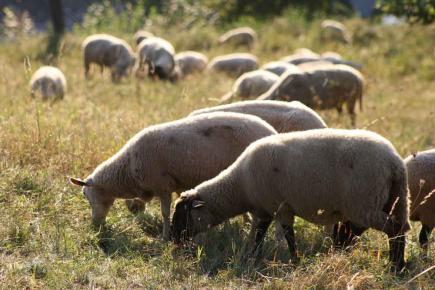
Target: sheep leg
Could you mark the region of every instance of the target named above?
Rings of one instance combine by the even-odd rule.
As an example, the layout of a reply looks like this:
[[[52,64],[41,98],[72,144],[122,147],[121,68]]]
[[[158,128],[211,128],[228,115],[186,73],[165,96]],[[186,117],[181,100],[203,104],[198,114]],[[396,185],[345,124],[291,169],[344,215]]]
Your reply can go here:
[[[164,194],[160,197],[161,201],[161,211],[163,219],[163,240],[168,241],[170,238],[170,217],[171,197],[171,193],[166,193],[168,194]]]
[[[389,239],[389,259],[392,264],[391,271],[394,272],[399,271],[404,268],[405,263],[404,258],[404,254],[406,241],[405,236],[403,232],[403,226],[398,222],[391,216],[384,212],[379,212],[373,215],[374,219],[372,222],[372,227],[387,234]]]
[[[349,99],[346,104],[348,113],[350,115],[351,123],[352,127],[355,127],[356,123],[356,115],[354,111],[355,105],[355,99]]]
[[[295,238],[294,232],[293,225],[282,225],[283,231],[284,229],[285,237],[286,241],[287,241],[290,254],[291,258],[291,261],[294,263],[298,261],[298,256]]]
[[[344,223],[339,223],[334,225],[333,234],[334,246],[342,248],[346,248],[350,246],[355,240],[355,238],[361,236],[366,229],[367,228],[361,227],[359,227],[355,225],[349,221],[348,221]]]
[[[420,245],[425,252],[429,251],[428,250],[428,241],[432,230],[429,226],[422,224],[422,227],[419,236],[419,241]]]
[[[90,64],[88,60],[87,61],[85,57],[84,65],[85,69],[85,79],[88,79],[89,76]]]
[[[254,236],[254,246],[251,252],[251,254],[257,254],[257,255],[261,253],[263,244],[264,238],[270,225],[272,221],[272,219],[266,219],[254,218],[251,232]]]

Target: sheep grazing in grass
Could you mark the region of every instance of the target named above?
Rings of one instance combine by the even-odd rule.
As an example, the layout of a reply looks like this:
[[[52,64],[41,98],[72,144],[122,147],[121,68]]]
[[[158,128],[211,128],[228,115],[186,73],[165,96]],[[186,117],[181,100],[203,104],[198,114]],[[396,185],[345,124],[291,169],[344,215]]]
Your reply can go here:
[[[356,70],[351,67],[344,65],[330,65],[326,66],[315,67],[311,70],[309,69],[299,73],[286,73],[265,93],[258,98],[261,100],[286,100],[288,101],[297,100],[312,108],[323,109],[336,108],[339,113],[341,113],[343,104],[346,103],[348,113],[350,114],[352,125],[355,125],[355,105],[358,100],[360,105],[360,110],[362,110],[362,100],[364,85],[364,80],[361,74]]]
[[[129,44],[123,40],[107,34],[95,34],[90,36],[89,36],[83,41],[82,46],[84,61],[85,73],[85,77],[88,78],[90,68],[90,64],[94,63],[100,66],[101,72],[103,72],[104,67],[109,67],[111,70],[112,81],[119,81],[121,77],[126,76],[130,73],[131,68],[135,62],[134,54]]]
[[[237,77],[247,72],[254,70],[258,68],[258,59],[254,55],[247,53],[235,53],[214,57],[210,62],[206,68],[211,71],[224,72],[228,74],[233,75]]]
[[[268,90],[280,78],[276,74],[263,70],[256,70],[249,72],[245,73],[238,78],[235,82],[233,86],[231,91],[223,96],[220,101],[221,104],[231,101],[234,98],[239,98],[244,99],[255,98],[259,96]]]
[[[340,42],[345,43],[347,44],[351,42],[351,38],[345,26],[341,23],[337,21],[333,20],[325,20],[321,22],[321,26],[320,35],[322,40],[331,40]]]
[[[171,192],[180,192],[194,187],[202,182],[215,176],[234,162],[248,145],[259,139],[277,133],[271,126],[259,118],[251,115],[223,112],[200,115],[146,128],[130,139],[122,149],[112,157],[101,164],[84,181],[71,177],[70,182],[83,187],[83,192],[91,205],[93,224],[98,225],[104,223],[107,214],[116,198],[131,199],[137,198],[144,202],[148,201],[155,197],[159,197],[161,202],[161,210],[163,218],[163,238],[167,240],[169,236],[171,197]]]
[[[206,68],[208,61],[208,57],[201,53],[194,51],[184,51],[176,54],[174,58],[175,60],[176,66],[178,66],[183,77],[197,72],[202,72]]]
[[[389,141],[372,132],[359,130],[320,129],[276,135],[264,138],[250,145],[232,165],[215,177],[182,194],[176,203],[171,226],[174,241],[178,243],[238,215],[248,212],[254,216],[256,221],[251,232],[255,234],[255,251],[259,250],[270,223],[275,218],[284,229],[286,238],[292,258],[297,259],[297,254],[293,227],[294,217],[298,216],[310,222],[321,225],[330,225],[339,221],[349,221],[363,228],[373,228],[388,234],[390,249],[390,258],[393,268],[398,270],[404,267],[405,232],[410,229],[408,217],[408,188],[405,164]]]
[[[270,62],[263,65],[260,69],[268,71],[273,73],[279,76],[281,76],[284,72],[289,71],[300,71],[298,67],[295,65],[287,62],[281,61],[272,61],[274,62]]]
[[[250,49],[252,48],[257,39],[257,35],[256,33],[252,28],[248,27],[239,27],[241,28],[236,28],[229,31],[219,37],[219,43],[221,44],[242,45],[246,46]]]
[[[41,66],[32,76],[30,83],[30,87],[31,95],[33,98],[38,90],[41,95],[43,100],[54,99],[63,99],[64,95],[66,91],[67,85],[65,77],[62,71],[55,67],[49,66]]]
[[[140,30],[136,32],[134,36],[136,44],[136,45],[140,45],[139,44],[142,40],[147,39],[153,37],[154,37],[153,33],[144,30]]]
[[[252,100],[250,101],[245,101],[224,105],[201,109],[192,112],[189,116],[193,116],[207,113],[218,112],[231,112],[248,114],[257,116],[264,120],[275,128],[278,133],[284,133],[296,131],[301,131],[315,129],[326,128],[327,126],[321,117],[313,110],[298,101],[287,102],[279,101],[264,101]]]
[[[419,237],[420,244],[426,252],[428,248],[428,240],[432,231],[435,226],[435,149],[432,149],[414,154],[406,158],[405,161],[408,171],[408,176],[411,201],[411,210],[410,219],[413,221],[420,221],[422,225]]]
[[[157,37],[150,37],[140,42],[137,49],[137,61],[135,69],[137,78],[147,74],[153,77],[155,76],[164,80],[170,80],[174,75],[176,66],[174,57],[175,53],[174,47],[167,40]]]

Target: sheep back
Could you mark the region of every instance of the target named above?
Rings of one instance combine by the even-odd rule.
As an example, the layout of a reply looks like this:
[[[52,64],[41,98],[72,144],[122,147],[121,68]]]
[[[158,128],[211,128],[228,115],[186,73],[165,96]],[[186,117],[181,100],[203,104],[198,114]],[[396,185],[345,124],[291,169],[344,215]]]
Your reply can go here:
[[[30,83],[30,90],[32,95],[38,90],[40,90],[43,99],[45,100],[52,97],[59,98],[63,98],[67,88],[67,84],[66,79],[62,71],[56,67],[48,66],[41,66],[32,76]]]

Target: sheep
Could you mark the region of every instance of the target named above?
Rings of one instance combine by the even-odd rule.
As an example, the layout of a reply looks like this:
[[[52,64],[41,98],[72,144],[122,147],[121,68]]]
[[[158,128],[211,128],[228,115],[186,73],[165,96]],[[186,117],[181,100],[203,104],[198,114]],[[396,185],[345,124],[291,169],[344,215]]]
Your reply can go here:
[[[289,71],[300,71],[298,67],[295,65],[287,62],[281,61],[273,61],[263,65],[260,69],[264,70],[269,71],[279,76],[281,76],[284,72]]]
[[[432,149],[408,156],[404,161],[407,167],[410,193],[411,199],[411,210],[410,219],[413,221],[420,221],[422,225],[419,237],[419,241],[422,248],[426,251],[428,250],[428,240],[432,230],[435,226],[435,149]]]
[[[245,73],[238,78],[235,82],[233,86],[231,91],[223,96],[220,101],[221,104],[228,102],[235,97],[239,97],[242,99],[246,99],[250,98],[257,97],[267,91],[279,78],[276,74],[263,70],[256,70],[249,72]]]
[[[259,252],[264,237],[273,218],[277,220],[284,229],[286,238],[292,258],[297,260],[297,254],[293,229],[294,216],[298,216],[310,222],[321,225],[329,225],[340,221],[350,221],[364,229],[373,228],[388,234],[390,249],[390,258],[394,270],[404,267],[405,234],[410,228],[408,217],[408,198],[406,166],[390,142],[375,133],[363,130],[319,129],[277,135],[266,137],[251,144],[233,164],[217,176],[181,194],[175,205],[171,227],[174,242],[179,243],[242,213],[248,212],[255,216],[257,221],[250,232],[255,234],[255,252]]]
[[[65,93],[67,88],[67,83],[64,75],[62,71],[56,67],[50,66],[42,66],[33,74],[30,83],[30,88],[31,96],[34,97],[37,90],[40,90],[43,101],[50,98],[59,99],[63,99]]]
[[[144,202],[149,201],[155,196],[160,198],[163,221],[163,239],[168,240],[169,236],[171,193],[189,189],[204,181],[213,177],[231,164],[243,151],[249,144],[261,138],[277,133],[269,124],[255,116],[243,114],[219,112],[191,117],[146,128],[129,140],[119,152],[98,166],[84,181],[76,178],[70,178],[70,182],[83,187],[83,192],[91,205],[93,224],[97,226],[103,224],[110,208],[116,198],[131,199],[137,198]]]
[[[166,80],[170,79],[174,75],[176,66],[174,57],[175,55],[175,50],[171,43],[170,43],[164,39],[157,37],[150,37],[140,42],[137,49],[137,61],[135,69],[137,78],[143,75],[145,70],[145,66],[147,66],[148,71],[147,71],[150,76],[156,76],[161,79]]]
[[[318,54],[307,48],[299,48],[294,51],[294,53],[285,57],[281,58],[281,61],[296,65],[306,62],[319,60],[320,56]]]
[[[257,35],[255,31],[251,28],[249,27],[239,27],[241,28],[236,28],[229,31],[225,33],[219,37],[219,43],[222,44],[245,45],[250,49],[252,48],[257,39]]]
[[[325,20],[321,22],[321,26],[320,35],[322,40],[333,40],[345,43],[347,44],[351,42],[351,38],[345,26],[341,23],[337,21],[333,20]]]
[[[144,30],[140,30],[136,32],[134,36],[136,44],[137,45],[139,45],[142,40],[149,38],[154,37],[153,33]]]
[[[184,51],[176,54],[174,58],[176,64],[179,68],[182,76],[186,76],[193,73],[198,72],[202,72],[206,68],[208,61],[208,57],[201,53],[194,51]]]
[[[88,78],[89,74],[90,64],[94,63],[99,65],[102,73],[105,66],[111,68],[112,81],[119,81],[121,77],[128,75],[132,66],[134,65],[135,61],[134,54],[129,44],[123,40],[107,34],[95,34],[85,38],[82,44],[82,48],[84,60],[85,74],[85,78]]]
[[[327,52],[323,52],[320,57],[323,58],[329,58],[338,60],[342,60],[343,59],[341,55],[339,53],[332,51],[325,51]]]
[[[258,68],[258,59],[254,55],[247,53],[235,53],[214,57],[210,62],[206,68],[210,71],[218,71],[227,73],[233,75],[237,77],[241,75],[246,72],[254,70]]]
[[[308,69],[300,73],[286,73],[265,93],[257,98],[261,100],[297,100],[312,108],[323,109],[336,108],[339,113],[341,113],[343,104],[346,102],[347,110],[350,115],[352,125],[355,126],[355,114],[354,109],[356,101],[359,101],[360,109],[362,112],[362,98],[364,86],[364,80],[361,74],[356,70],[351,67],[344,65],[331,65],[316,67],[312,70]]]
[[[194,116],[208,113],[219,112],[231,112],[248,114],[257,116],[264,120],[268,123],[273,126],[278,133],[284,133],[296,131],[301,131],[315,129],[326,128],[327,126],[321,117],[313,110],[298,101],[287,102],[281,101],[264,101],[253,100],[249,101],[245,101],[224,105],[201,109],[191,112],[188,116]]]

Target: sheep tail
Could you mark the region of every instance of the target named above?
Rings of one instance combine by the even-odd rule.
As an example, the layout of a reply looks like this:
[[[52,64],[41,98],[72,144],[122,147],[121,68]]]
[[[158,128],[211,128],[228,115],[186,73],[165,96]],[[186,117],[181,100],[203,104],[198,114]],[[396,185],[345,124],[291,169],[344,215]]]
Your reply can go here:
[[[222,96],[219,102],[219,104],[223,104],[227,103],[231,101],[233,97],[233,93],[232,92],[228,92],[228,93]]]
[[[408,181],[407,174],[405,166],[401,166],[396,169],[390,192],[390,196],[392,200],[394,200],[392,211],[393,216],[399,221],[402,226],[402,231],[407,232],[411,228],[409,220],[409,204],[410,206],[409,198]]]

